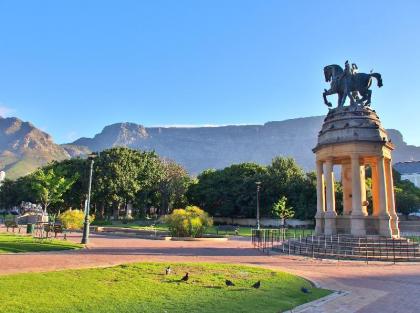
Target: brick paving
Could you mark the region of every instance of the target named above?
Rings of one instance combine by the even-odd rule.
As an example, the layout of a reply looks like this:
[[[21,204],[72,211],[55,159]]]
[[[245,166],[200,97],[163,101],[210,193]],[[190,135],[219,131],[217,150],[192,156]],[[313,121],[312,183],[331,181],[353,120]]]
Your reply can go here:
[[[312,281],[321,287],[334,290],[339,290],[349,292],[344,295],[327,302],[308,307],[300,312],[335,312],[339,313],[350,312],[377,313],[396,312],[420,312],[420,264],[404,263],[394,265],[387,263],[366,264],[361,262],[323,261],[293,256],[273,255],[267,256],[252,248],[249,240],[234,239],[224,242],[195,242],[148,240],[133,238],[104,235],[92,234],[90,243],[87,249],[59,252],[45,252],[18,254],[0,254],[0,275],[25,272],[46,271],[74,268],[101,267],[131,262],[211,262],[244,264],[285,271],[299,275]],[[68,240],[80,241],[80,234],[71,234]]]

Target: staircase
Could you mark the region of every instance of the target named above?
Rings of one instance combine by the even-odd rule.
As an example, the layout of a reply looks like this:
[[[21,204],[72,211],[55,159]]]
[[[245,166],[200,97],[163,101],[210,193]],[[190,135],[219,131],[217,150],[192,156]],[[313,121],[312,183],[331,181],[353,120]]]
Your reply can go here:
[[[352,260],[381,261],[409,261],[420,262],[420,247],[418,243],[413,242],[406,238],[395,239],[391,238],[376,236],[357,237],[349,235],[334,235],[332,236],[317,236],[301,238],[291,238],[273,246],[273,250],[288,254],[303,255],[318,258],[343,259]]]

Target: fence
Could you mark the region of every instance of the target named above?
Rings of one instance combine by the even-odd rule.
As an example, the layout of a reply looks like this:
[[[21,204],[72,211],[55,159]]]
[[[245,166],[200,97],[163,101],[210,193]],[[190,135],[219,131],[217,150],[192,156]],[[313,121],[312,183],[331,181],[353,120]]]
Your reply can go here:
[[[267,229],[252,229],[252,243],[254,247],[259,249],[266,253],[270,253],[270,251],[292,255],[300,255],[315,258],[324,259],[349,260],[362,260],[368,263],[370,261],[379,261],[398,262],[407,261],[420,262],[420,236],[415,236],[411,235],[404,238],[388,238],[375,236],[363,237],[355,237],[347,235],[319,236],[315,236],[312,230]]]

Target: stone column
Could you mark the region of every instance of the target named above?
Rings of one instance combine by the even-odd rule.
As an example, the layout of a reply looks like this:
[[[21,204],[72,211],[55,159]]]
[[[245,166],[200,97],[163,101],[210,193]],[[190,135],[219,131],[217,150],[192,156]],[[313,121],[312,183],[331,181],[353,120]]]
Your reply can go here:
[[[360,156],[357,154],[351,154],[352,179],[352,203],[351,226],[351,234],[355,236],[362,236],[366,235],[365,219],[365,215],[364,211],[362,207],[362,188],[361,184],[365,182],[363,178],[363,182],[361,178],[362,175],[360,163]]]
[[[361,190],[361,194],[362,212],[364,216],[367,216],[368,215],[366,203],[367,199],[366,182],[366,171],[365,166],[366,165],[362,164],[360,166],[360,174]]]
[[[325,176],[326,190],[326,202],[325,223],[325,227],[324,231],[325,235],[331,235],[336,233],[336,221],[335,200],[334,179],[333,164],[333,160],[330,158],[326,160]]]
[[[379,186],[378,181],[379,179],[377,165],[376,161],[374,164],[373,161],[371,165],[370,163],[372,174],[372,200],[373,210],[372,215],[375,216],[379,216],[379,201],[380,203],[379,196]]]
[[[390,216],[388,212],[387,180],[386,177],[385,160],[383,156],[377,158],[378,181],[379,197],[379,213],[378,217],[379,223],[379,235],[390,237],[392,235],[391,231],[390,222]]]
[[[393,236],[399,237],[398,217],[396,213],[395,203],[394,188],[391,159],[386,159],[385,162],[386,180],[387,192],[388,212],[390,216],[390,223],[391,231]]]
[[[352,202],[352,194],[351,190],[352,186],[351,173],[351,164],[349,163],[343,163],[342,166],[342,172],[341,170],[342,177],[343,199],[343,216],[347,216],[351,214]]]
[[[323,221],[325,209],[325,186],[324,182],[323,163],[322,161],[317,161],[316,165],[317,173],[317,212],[315,216],[316,221],[316,225],[315,230],[316,235],[320,235],[323,234]]]

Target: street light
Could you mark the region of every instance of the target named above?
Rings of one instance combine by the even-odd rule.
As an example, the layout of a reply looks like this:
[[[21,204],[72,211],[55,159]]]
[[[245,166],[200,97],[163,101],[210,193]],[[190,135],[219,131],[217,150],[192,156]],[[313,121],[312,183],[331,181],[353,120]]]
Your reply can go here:
[[[257,222],[257,228],[259,231],[260,227],[260,201],[259,197],[261,185],[261,181],[260,183],[259,181],[255,183],[257,187],[257,214],[256,218]]]
[[[90,160],[90,171],[88,189],[88,194],[87,199],[85,205],[85,217],[84,221],[83,234],[81,242],[83,244],[88,244],[89,240],[89,225],[90,205],[91,192],[92,180],[93,172],[94,158],[98,155],[95,153],[90,153],[92,154],[88,155],[88,160]]]

